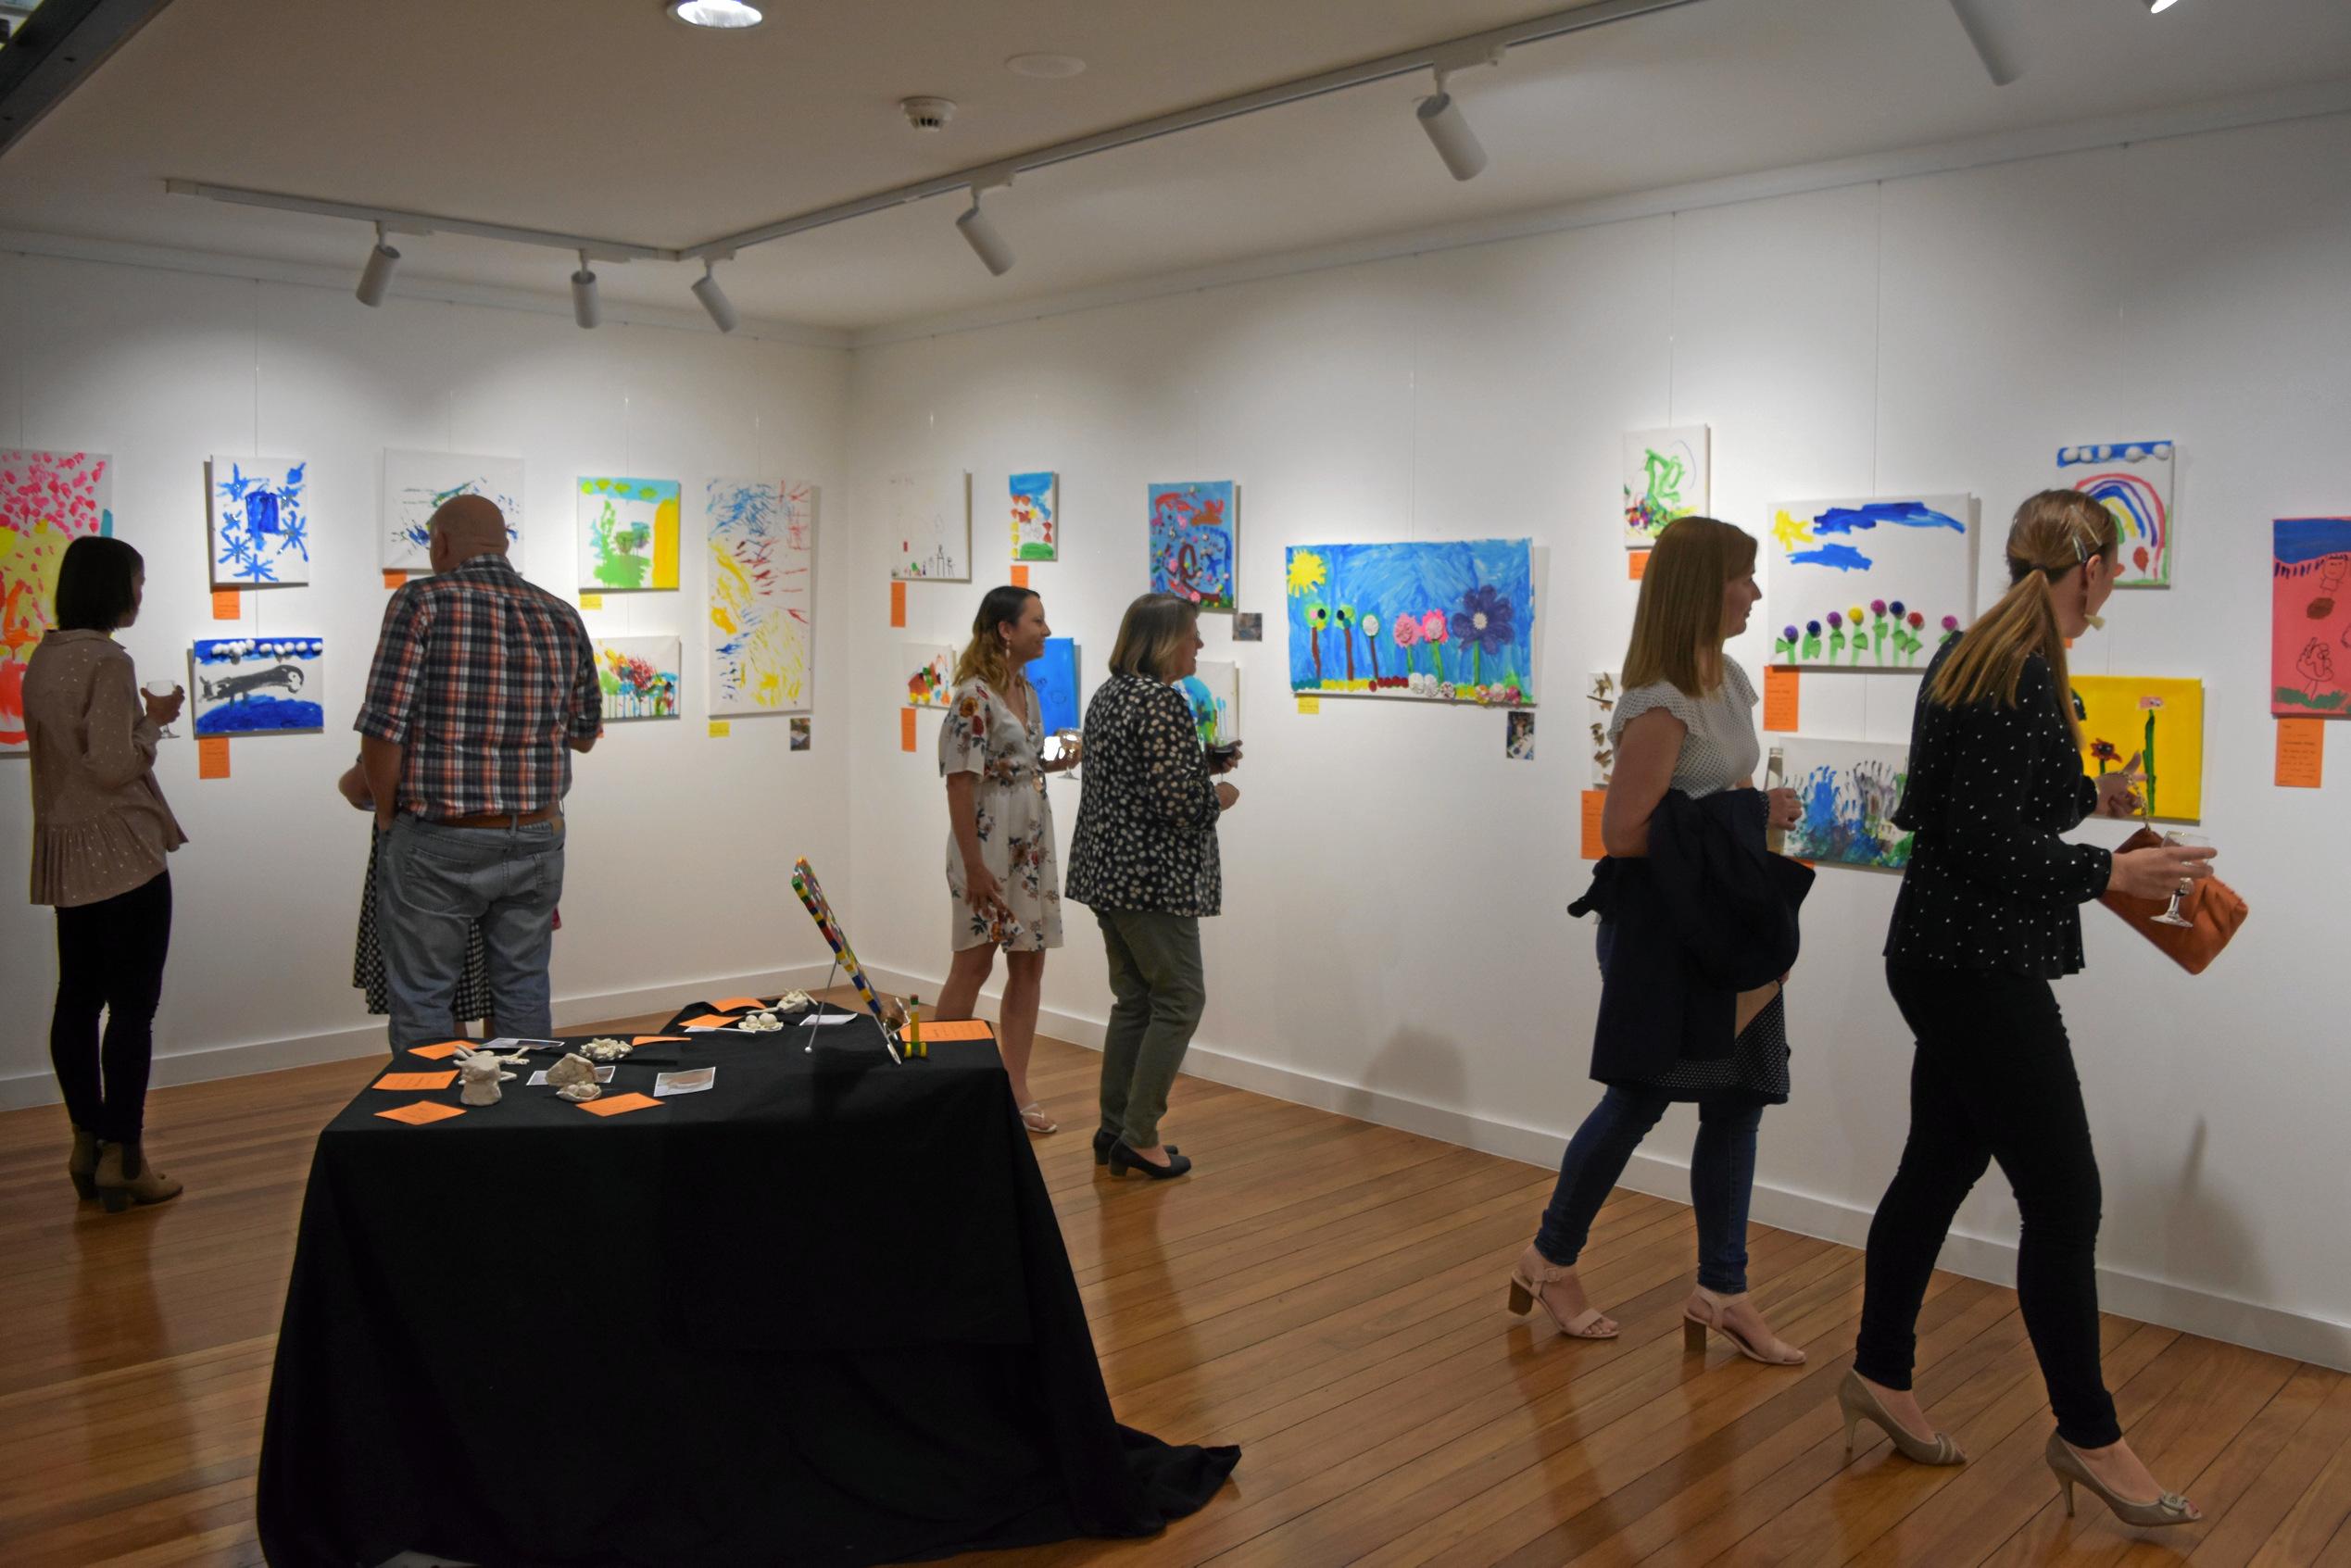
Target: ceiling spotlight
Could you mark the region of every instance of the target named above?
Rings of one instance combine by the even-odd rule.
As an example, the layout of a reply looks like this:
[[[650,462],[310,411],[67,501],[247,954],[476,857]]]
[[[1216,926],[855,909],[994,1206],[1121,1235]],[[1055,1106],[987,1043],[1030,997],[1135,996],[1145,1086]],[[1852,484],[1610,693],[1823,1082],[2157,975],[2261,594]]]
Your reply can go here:
[[[2143,0],[2151,14],[2159,14],[2170,8],[2178,0]]]
[[[763,21],[763,14],[758,7],[742,0],[667,0],[666,10],[675,19],[693,27],[716,30],[739,31],[757,27]]]
[[[691,285],[692,291],[718,329],[723,333],[732,333],[739,323],[739,315],[715,278],[710,258],[705,258],[705,274]]]
[[[600,319],[600,304],[598,299],[597,276],[590,268],[587,253],[583,251],[579,253],[580,266],[570,278],[576,322],[582,329],[593,329],[598,325]]]
[[[1454,180],[1467,182],[1486,168],[1489,156],[1446,88],[1446,73],[1440,70],[1437,78],[1437,93],[1417,102],[1416,115],[1422,128]]]
[[[1012,268],[1015,259],[1008,245],[981,210],[979,188],[975,186],[971,189],[972,207],[955,221],[966,241],[993,275],[1001,276]]]
[[[368,258],[355,295],[363,306],[379,307],[386,295],[401,253],[387,243],[383,227],[380,223],[376,225],[376,242]]]

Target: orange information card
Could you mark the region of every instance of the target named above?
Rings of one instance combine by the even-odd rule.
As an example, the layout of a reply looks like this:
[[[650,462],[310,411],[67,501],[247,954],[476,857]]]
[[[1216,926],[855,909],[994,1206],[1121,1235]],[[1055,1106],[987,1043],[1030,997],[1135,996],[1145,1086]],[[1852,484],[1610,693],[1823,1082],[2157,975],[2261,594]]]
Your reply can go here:
[[[942,1022],[924,1020],[920,1028],[924,1043],[990,1040],[996,1037],[992,1028],[986,1020],[971,1020]]]
[[[388,1073],[371,1086],[380,1090],[414,1092],[446,1089],[455,1082],[457,1075],[455,1068],[437,1072],[427,1071]]]
[[[596,1116],[613,1116],[660,1105],[660,1101],[645,1094],[633,1092],[615,1096],[609,1096],[581,1103],[581,1109]]]
[[[1628,580],[1638,582],[1643,579],[1651,552],[1645,549],[1628,552]]]
[[[405,571],[384,570],[382,574],[383,586],[388,590],[396,590],[405,585],[409,575]]]
[[[716,1012],[684,1021],[682,1027],[692,1028],[719,1028],[732,1025],[735,1021],[733,1017]]]
[[[1768,732],[1796,732],[1800,727],[1800,670],[1790,667],[1766,666],[1764,699],[1763,729]]]
[[[918,749],[917,724],[916,711],[911,706],[901,709],[900,744],[902,752],[912,753]]]
[[[1583,859],[1595,860],[1605,858],[1606,853],[1602,833],[1602,820],[1605,797],[1605,789],[1587,789],[1581,793],[1581,855]]]
[[[463,1115],[463,1108],[433,1101],[416,1101],[406,1105],[379,1111],[374,1114],[383,1118],[414,1125],[421,1125]]]
[[[447,1059],[460,1049],[471,1047],[474,1042],[452,1040],[409,1048],[408,1053],[430,1060],[439,1060]]]
[[[2277,721],[2275,784],[2282,787],[2320,788],[2322,784],[2324,732],[2327,721],[2312,718],[2283,718]]]
[[[751,997],[736,997],[720,1000],[712,1004],[714,1011],[731,1011],[758,1010],[767,1005],[759,998]]]
[[[197,744],[198,776],[200,780],[227,779],[230,775],[229,736],[224,735],[198,736]]]
[[[236,621],[241,619],[241,591],[235,588],[215,589],[212,593],[212,618],[217,621]]]
[[[907,623],[907,602],[906,583],[902,581],[893,581],[890,585],[890,625],[894,628],[904,628]]]
[[[1030,587],[1029,568],[1025,564],[1015,564],[1011,567],[1011,585],[1021,588]]]
[[[633,1037],[631,1043],[633,1047],[657,1043],[692,1043],[688,1036],[679,1035],[638,1035]]]

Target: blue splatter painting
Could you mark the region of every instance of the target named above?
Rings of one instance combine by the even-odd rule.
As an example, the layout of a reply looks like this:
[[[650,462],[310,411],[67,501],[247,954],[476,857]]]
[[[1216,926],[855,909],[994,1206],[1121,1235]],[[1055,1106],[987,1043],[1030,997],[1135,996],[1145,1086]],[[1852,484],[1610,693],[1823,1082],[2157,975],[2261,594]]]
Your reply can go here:
[[[1054,637],[1046,639],[1041,656],[1025,666],[1025,676],[1037,695],[1043,730],[1049,734],[1058,730],[1078,730],[1082,725],[1078,682],[1077,647],[1073,638]]]
[[[1236,605],[1235,573],[1238,486],[1231,480],[1148,485],[1150,589],[1189,598],[1204,610],[1232,610]]]
[[[1784,743],[1787,784],[1795,790],[1803,815],[1787,834],[1783,851],[1791,857],[1820,863],[1896,869],[1907,865],[1914,835],[1892,822],[1906,779],[1907,747],[1900,745],[1822,741],[1791,738]]]
[[[380,565],[388,571],[430,572],[427,524],[441,505],[462,495],[481,495],[497,505],[504,517],[510,547],[519,544],[523,515],[523,464],[522,459],[475,455],[387,449],[383,456],[383,537]]]
[[[1962,632],[1973,615],[1975,566],[1974,499],[1965,495],[1927,496],[1783,503],[1774,508],[1762,552],[1766,591],[1763,621],[1773,641],[1772,663],[1822,669],[1922,670],[1939,645]]]
[[[306,584],[310,580],[309,519],[304,495],[307,464],[297,459],[212,458],[207,483],[211,523],[211,584],[217,588]]]
[[[1533,646],[1536,616],[1530,541],[1520,539],[1465,542],[1333,545],[1289,547],[1285,576],[1290,685],[1293,691],[1529,705],[1535,701]]]
[[[193,643],[191,692],[195,731],[200,735],[242,735],[317,731],[323,727],[323,639],[313,637],[243,637],[231,639],[200,639]]]

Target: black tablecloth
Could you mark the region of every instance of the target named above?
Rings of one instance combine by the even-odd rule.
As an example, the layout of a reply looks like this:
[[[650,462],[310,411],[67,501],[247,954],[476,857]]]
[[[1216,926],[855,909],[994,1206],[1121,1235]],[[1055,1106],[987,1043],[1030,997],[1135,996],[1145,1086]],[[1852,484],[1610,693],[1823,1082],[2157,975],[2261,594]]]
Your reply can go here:
[[[277,1568],[351,1568],[411,1548],[490,1565],[861,1564],[1088,1536],[1142,1536],[1204,1504],[1237,1463],[1237,1448],[1173,1447],[1114,1423],[1058,1224],[992,1044],[933,1044],[928,1059],[891,1065],[871,1019],[781,1035],[711,1034],[639,1048],[605,1093],[647,1092],[666,1067],[718,1066],[714,1088],[604,1119],[514,1079],[498,1105],[418,1127],[375,1114],[416,1100],[457,1104],[457,1092],[363,1091],[321,1134],[310,1173],[268,1408],[257,1497],[260,1541]],[[439,1066],[403,1055],[396,1072]]]

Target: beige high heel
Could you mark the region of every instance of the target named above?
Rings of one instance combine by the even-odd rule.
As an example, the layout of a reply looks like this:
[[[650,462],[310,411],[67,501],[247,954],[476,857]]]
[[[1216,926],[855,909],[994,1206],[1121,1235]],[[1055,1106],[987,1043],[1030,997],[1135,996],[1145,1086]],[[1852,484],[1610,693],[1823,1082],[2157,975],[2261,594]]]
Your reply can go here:
[[[1685,1307],[1684,1338],[1686,1353],[1704,1353],[1708,1330],[1722,1334],[1747,1359],[1766,1365],[1792,1366],[1804,1364],[1808,1357],[1804,1351],[1781,1340],[1773,1333],[1766,1342],[1753,1342],[1727,1321],[1728,1308],[1746,1298],[1746,1293],[1724,1297],[1700,1286]]]
[[[1574,1267],[1553,1264],[1531,1243],[1515,1264],[1510,1282],[1508,1307],[1515,1315],[1526,1316],[1538,1302],[1564,1336],[1602,1341],[1617,1337],[1622,1330],[1612,1322],[1603,1331],[1597,1326],[1606,1322],[1604,1313],[1593,1308],[1565,1319],[1544,1293],[1547,1286],[1574,1276]]]
[[[145,1160],[142,1145],[107,1142],[103,1144],[94,1175],[94,1184],[106,1212],[118,1213],[135,1205],[147,1205],[168,1201],[183,1192],[182,1183],[159,1172]]]
[[[1864,1419],[1880,1425],[1897,1451],[1916,1463],[1942,1466],[1963,1464],[1967,1458],[1955,1440],[1946,1434],[1937,1431],[1933,1444],[1925,1443],[1908,1432],[1886,1411],[1880,1400],[1854,1371],[1848,1370],[1838,1390],[1838,1401],[1843,1415],[1847,1461],[1853,1458],[1856,1445],[1856,1427]]]
[[[2093,1475],[2077,1452],[2053,1431],[2044,1449],[2044,1461],[2060,1484],[2068,1518],[2075,1515],[2074,1487],[2078,1484],[2095,1493],[2122,1523],[2140,1528],[2166,1527],[2196,1522],[2200,1517],[2182,1495],[2164,1491],[2153,1502],[2137,1502],[2121,1499]]]
[[[85,1200],[97,1198],[98,1193],[94,1177],[100,1151],[99,1141],[93,1133],[77,1125],[71,1127],[73,1140],[68,1166],[69,1178],[80,1198]]]

